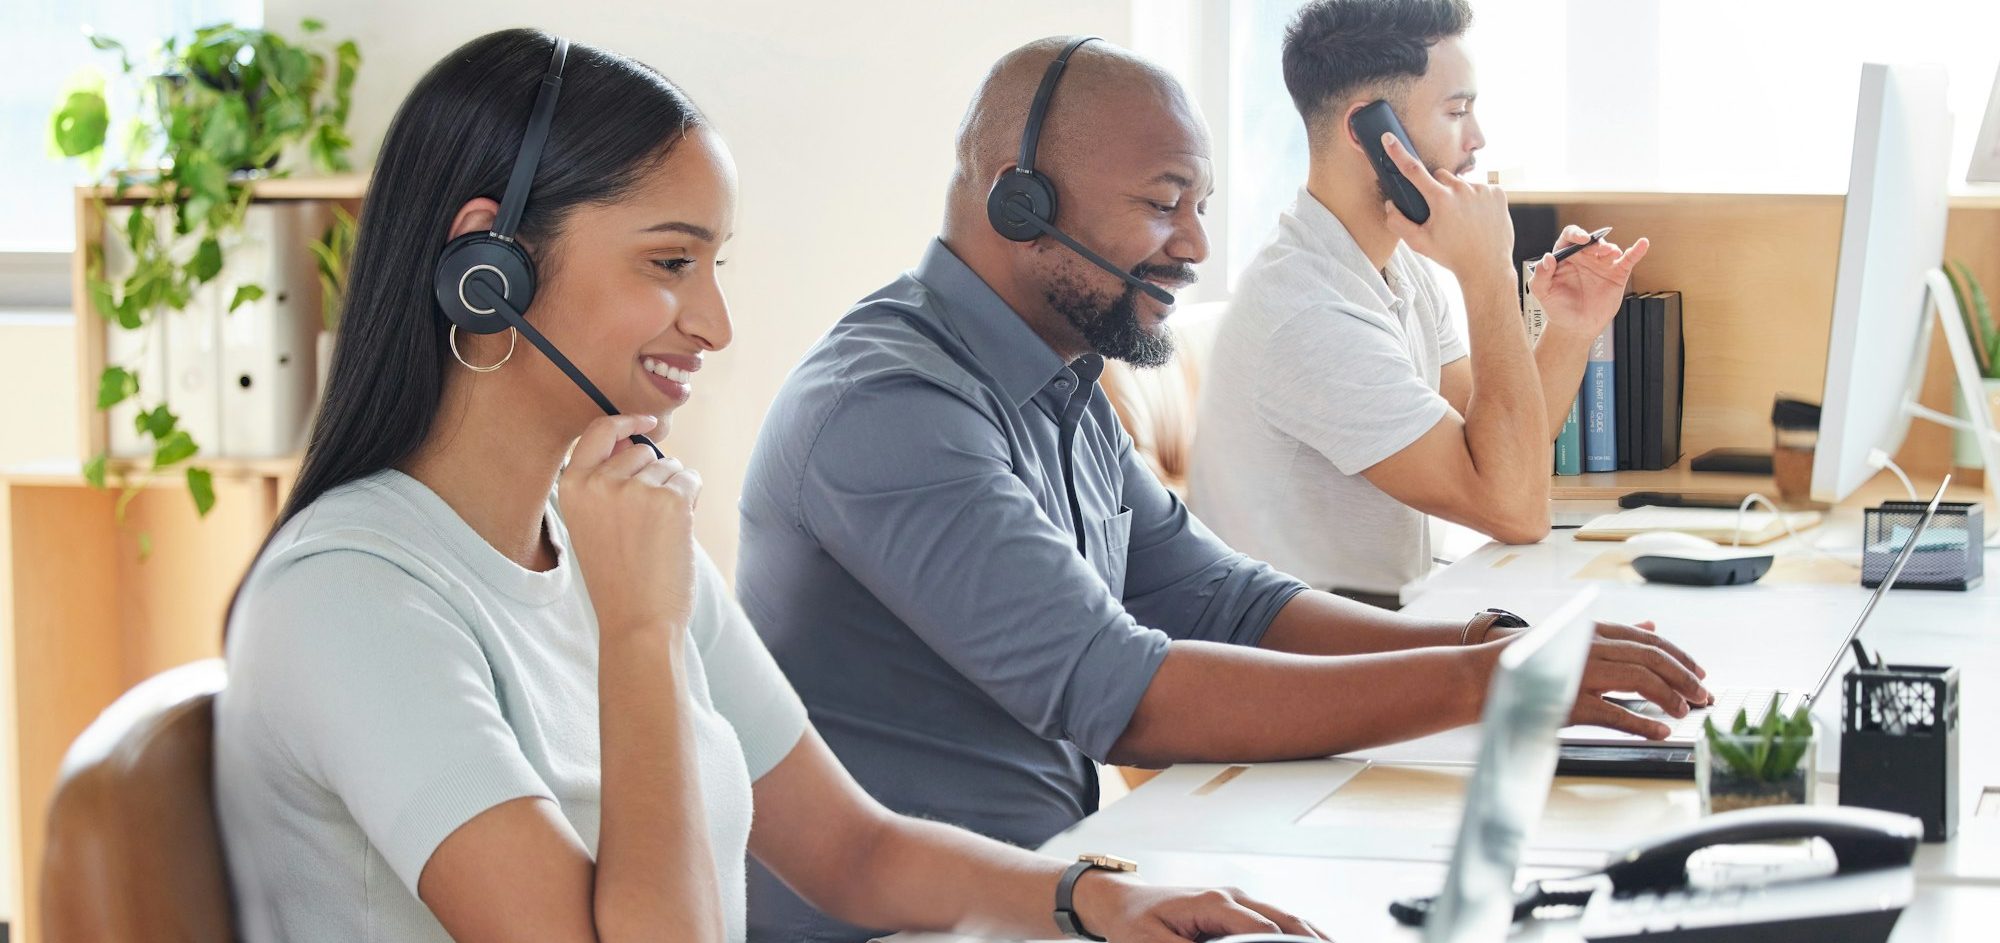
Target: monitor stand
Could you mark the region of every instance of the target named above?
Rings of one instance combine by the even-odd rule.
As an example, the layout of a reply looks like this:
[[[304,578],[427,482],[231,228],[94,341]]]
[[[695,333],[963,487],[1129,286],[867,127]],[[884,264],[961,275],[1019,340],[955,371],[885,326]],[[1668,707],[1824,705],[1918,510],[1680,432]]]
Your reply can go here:
[[[1954,372],[1955,384],[1970,414],[1970,421],[1923,406],[1906,392],[1903,407],[1907,414],[1958,430],[1974,433],[1984,464],[1984,478],[1988,501],[1987,513],[1988,537],[1992,537],[2000,515],[2000,431],[1996,431],[1969,335],[1949,281],[1942,269],[1934,267],[1925,274],[1926,293],[1942,327]],[[1929,350],[1929,325],[1921,334],[1920,350]]]

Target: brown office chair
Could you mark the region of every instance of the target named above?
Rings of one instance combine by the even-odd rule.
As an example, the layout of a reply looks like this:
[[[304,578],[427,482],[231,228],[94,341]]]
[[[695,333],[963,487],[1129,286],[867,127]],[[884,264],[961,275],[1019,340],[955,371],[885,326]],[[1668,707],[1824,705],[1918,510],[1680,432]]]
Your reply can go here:
[[[81,734],[66,754],[50,808],[41,886],[42,941],[229,941],[235,938],[227,875],[213,803],[212,768],[212,701],[226,683],[222,661],[213,658],[168,670],[137,685],[112,704]]]
[[[1135,448],[1165,485],[1185,497],[1195,432],[1195,422],[1200,386],[1223,307],[1221,303],[1202,303],[1179,309],[1170,318],[1178,342],[1175,357],[1169,364],[1157,369],[1135,369],[1116,361],[1108,362],[1099,383],[1134,443]]]

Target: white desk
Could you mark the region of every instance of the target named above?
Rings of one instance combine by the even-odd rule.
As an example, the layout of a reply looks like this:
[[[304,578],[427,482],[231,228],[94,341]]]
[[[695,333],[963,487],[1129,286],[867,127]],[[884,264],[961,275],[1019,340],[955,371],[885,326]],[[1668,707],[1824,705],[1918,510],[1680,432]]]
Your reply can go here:
[[[1103,851],[1135,856],[1149,879],[1161,884],[1233,885],[1304,916],[1344,941],[1418,939],[1387,916],[1390,900],[1437,891],[1455,840],[1464,780],[1477,743],[1477,729],[1466,728],[1354,757],[1247,766],[1187,764],[1173,768],[1042,846],[1053,855]],[[1957,666],[1960,671],[1960,831],[1950,843],[1923,845],[1916,863],[1918,893],[1892,938],[1901,941],[1976,939],[1982,923],[2000,915],[2000,815],[1976,816],[1983,790],[2000,783],[2000,552],[1987,553],[1987,583],[1970,592],[1891,591],[1862,634],[1867,645],[1892,662]],[[1628,621],[1652,619],[1705,667],[1710,684],[1811,686],[1868,597],[1856,571],[1852,582],[1692,589],[1600,580],[1595,617]],[[1526,853],[1521,880],[1578,872],[1600,865],[1605,855],[1698,815],[1692,782],[1560,777]],[[1405,610],[1415,615],[1457,619],[1499,605],[1534,619],[1583,585],[1576,574],[1617,545],[1574,541],[1566,529],[1533,547],[1487,546],[1439,574]],[[1822,801],[1830,801],[1839,742],[1837,673],[1815,714],[1822,722]],[[1801,539],[1856,545],[1859,515],[1846,512]],[[1577,940],[1574,922],[1542,922],[1509,940]],[[902,934],[894,943],[955,943],[950,935]]]
[[[1421,940],[1420,932],[1398,926],[1388,914],[1387,903],[1396,898],[1435,893],[1444,880],[1446,864],[1435,863],[1256,855],[1228,855],[1163,852],[1145,855],[1142,872],[1155,883],[1190,886],[1238,886],[1254,897],[1277,904],[1308,919],[1340,943],[1410,943]],[[2000,890],[1959,886],[1923,886],[1902,915],[1891,938],[1896,943],[1958,943],[1992,938],[1970,928],[1990,925],[2000,900]],[[1539,920],[1524,925],[1506,939],[1510,943],[1572,943],[1579,940],[1574,920]],[[974,939],[942,934],[901,934],[888,938],[888,943],[972,943]],[[1556,869],[1523,868],[1518,876],[1522,881],[1564,874]]]

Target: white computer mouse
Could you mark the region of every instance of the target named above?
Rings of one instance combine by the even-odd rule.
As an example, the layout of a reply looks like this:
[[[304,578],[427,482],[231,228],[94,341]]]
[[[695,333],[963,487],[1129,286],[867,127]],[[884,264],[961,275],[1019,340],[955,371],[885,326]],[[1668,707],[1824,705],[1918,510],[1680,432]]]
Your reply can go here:
[[[1717,543],[1695,535],[1672,531],[1648,531],[1631,536],[1624,541],[1625,548],[1633,555],[1676,555],[1705,554],[1721,549]]]
[[[1633,569],[1649,582],[1696,586],[1729,586],[1755,582],[1768,572],[1775,560],[1770,551],[1756,548],[1724,546],[1697,536],[1671,531],[1654,531],[1635,535],[1625,541]]]

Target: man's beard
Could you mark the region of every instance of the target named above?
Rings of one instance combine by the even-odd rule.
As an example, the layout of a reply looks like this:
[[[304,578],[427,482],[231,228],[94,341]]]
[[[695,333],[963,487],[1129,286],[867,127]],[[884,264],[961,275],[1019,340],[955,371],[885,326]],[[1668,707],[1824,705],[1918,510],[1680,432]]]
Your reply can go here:
[[[1079,272],[1095,269],[1080,264],[1058,270],[1045,293],[1046,301],[1083,336],[1092,352],[1142,368],[1162,367],[1172,359],[1175,343],[1171,329],[1163,327],[1159,333],[1148,332],[1141,324],[1138,308],[1140,289],[1128,283],[1107,302],[1099,299]],[[1134,277],[1143,278],[1149,275],[1175,277],[1190,285],[1196,278],[1192,269],[1179,266],[1142,265],[1133,270]]]
[[[1378,174],[1375,179],[1381,199],[1385,202],[1392,202],[1394,198],[1388,185]],[[1471,172],[1476,166],[1476,159],[1471,159],[1452,171],[1453,174],[1461,177]],[[1434,175],[1438,173],[1442,167],[1440,163],[1429,160],[1418,154],[1419,159]]]

